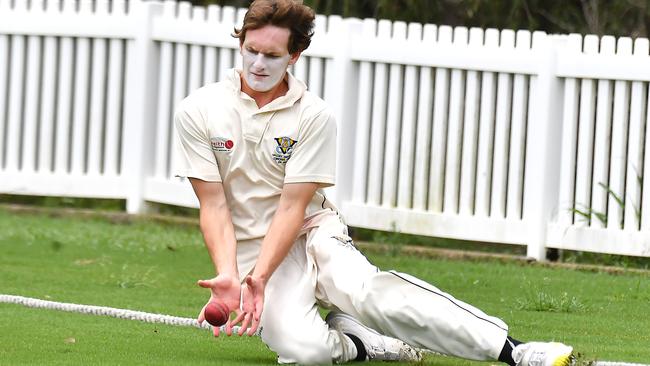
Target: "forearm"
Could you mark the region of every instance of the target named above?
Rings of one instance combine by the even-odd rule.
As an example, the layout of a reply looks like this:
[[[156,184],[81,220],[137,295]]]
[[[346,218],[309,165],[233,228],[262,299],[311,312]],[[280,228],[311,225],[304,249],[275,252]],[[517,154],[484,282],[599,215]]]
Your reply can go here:
[[[238,277],[237,263],[236,258],[236,241],[230,213],[228,207],[225,203],[218,204],[202,205],[200,209],[200,225],[206,247],[213,263],[217,274],[229,274]]]
[[[303,224],[305,210],[304,205],[296,204],[285,207],[279,207],[275,214],[266,236],[263,241],[261,249],[253,273],[253,277],[260,278],[266,282],[284,259],[295,241]]]

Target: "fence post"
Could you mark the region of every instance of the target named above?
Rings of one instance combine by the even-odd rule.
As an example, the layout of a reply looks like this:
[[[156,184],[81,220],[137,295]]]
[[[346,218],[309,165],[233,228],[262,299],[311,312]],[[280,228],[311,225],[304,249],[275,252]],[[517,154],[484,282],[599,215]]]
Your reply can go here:
[[[337,51],[333,58],[327,60],[324,99],[332,109],[335,118],[337,122],[337,145],[336,178],[335,188],[328,190],[328,197],[340,208],[343,202],[350,199],[352,190],[354,154],[358,92],[359,68],[351,58],[350,53],[351,48],[361,33],[362,23],[359,19],[351,18],[343,19],[339,16],[329,16],[328,28],[330,34],[329,43]]]
[[[542,261],[546,259],[545,251],[546,247],[547,227],[558,208],[559,180],[561,148],[562,116],[562,86],[561,79],[556,76],[557,58],[558,51],[565,39],[561,37],[547,35],[543,32],[534,32],[533,37],[533,49],[539,61],[539,67],[534,86],[531,92],[530,101],[525,175],[525,185],[526,189],[524,205],[523,219],[528,227],[527,256]]]
[[[158,49],[151,36],[153,20],[162,10],[162,3],[149,1],[138,0],[131,2],[130,17],[132,21],[137,27],[135,31],[134,39],[130,40],[127,49],[126,76],[122,153],[122,173],[128,182],[128,187],[126,207],[128,213],[143,213],[146,209],[146,203],[144,199],[144,187],[146,178],[150,175],[153,158],[153,152],[156,121],[156,115],[155,102],[157,97]]]

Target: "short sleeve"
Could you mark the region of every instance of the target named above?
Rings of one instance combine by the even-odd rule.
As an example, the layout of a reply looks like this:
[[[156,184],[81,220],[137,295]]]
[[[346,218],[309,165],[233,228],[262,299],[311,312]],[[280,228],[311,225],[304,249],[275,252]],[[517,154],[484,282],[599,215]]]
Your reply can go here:
[[[331,115],[328,110],[323,110],[303,125],[299,132],[298,140],[290,158],[285,167],[285,176],[284,183],[319,183],[325,186],[329,186],[334,185],[335,180],[336,156],[336,121]]]
[[[213,182],[221,182],[222,178],[219,172],[217,160],[213,153],[205,124],[204,118],[198,109],[185,100],[179,106],[174,116],[175,136],[175,148],[174,173],[176,176],[196,178],[206,181]]]

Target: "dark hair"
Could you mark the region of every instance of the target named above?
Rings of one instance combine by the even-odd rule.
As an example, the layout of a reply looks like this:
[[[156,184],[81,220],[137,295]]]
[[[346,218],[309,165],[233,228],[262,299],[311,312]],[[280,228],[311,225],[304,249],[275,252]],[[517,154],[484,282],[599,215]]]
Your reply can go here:
[[[241,45],[244,41],[248,30],[257,29],[270,25],[290,29],[290,34],[288,48],[289,53],[301,52],[309,47],[313,33],[315,13],[311,8],[302,4],[302,1],[288,0],[255,0],[250,6],[245,16],[242,28],[234,30],[233,37],[239,38]]]

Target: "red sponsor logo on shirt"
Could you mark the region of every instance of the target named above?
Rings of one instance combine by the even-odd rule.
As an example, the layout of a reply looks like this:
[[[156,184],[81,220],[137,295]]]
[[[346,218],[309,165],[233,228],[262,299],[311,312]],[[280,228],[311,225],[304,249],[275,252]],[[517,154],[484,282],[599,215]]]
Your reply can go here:
[[[226,138],[220,137],[214,137],[212,138],[211,139],[211,147],[213,151],[218,152],[231,152],[234,146],[234,142],[231,140]]]

